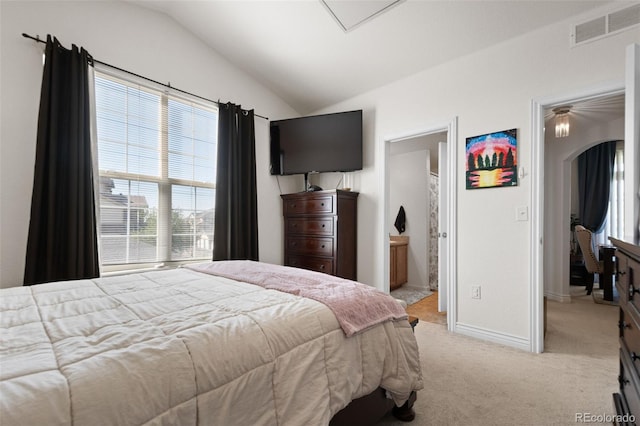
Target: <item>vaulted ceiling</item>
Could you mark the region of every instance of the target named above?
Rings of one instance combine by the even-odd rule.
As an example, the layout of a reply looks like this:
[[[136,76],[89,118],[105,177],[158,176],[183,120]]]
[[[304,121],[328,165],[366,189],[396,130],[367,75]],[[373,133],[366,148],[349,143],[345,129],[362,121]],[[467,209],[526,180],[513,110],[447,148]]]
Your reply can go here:
[[[377,0],[368,0],[208,1],[175,0],[159,1],[133,1],[138,5],[165,13],[216,51],[269,88],[301,114],[306,114],[413,74],[603,5],[610,1],[559,0],[528,1],[524,0],[493,1]],[[566,38],[558,43],[569,43],[570,26]]]

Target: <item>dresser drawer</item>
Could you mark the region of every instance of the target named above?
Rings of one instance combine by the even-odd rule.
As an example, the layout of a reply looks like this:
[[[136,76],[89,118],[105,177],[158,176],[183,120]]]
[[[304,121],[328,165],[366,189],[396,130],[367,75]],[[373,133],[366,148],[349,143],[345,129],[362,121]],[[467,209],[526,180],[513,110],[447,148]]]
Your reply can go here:
[[[616,284],[618,284],[621,290],[624,290],[626,296],[628,289],[628,277],[626,273],[629,261],[629,258],[623,254],[619,253],[616,256],[616,261],[618,274],[616,276]]]
[[[333,217],[324,219],[300,218],[293,218],[287,221],[287,232],[290,234],[303,234],[310,235],[333,236],[334,232],[334,222]]]
[[[635,369],[633,365],[634,361],[632,361],[627,350],[623,344],[620,351],[620,377],[619,375],[620,390],[626,406],[630,414],[634,415],[636,419],[640,418],[640,383]]]
[[[619,269],[618,278],[621,284],[621,289],[627,291],[628,303],[634,307],[636,313],[640,312],[640,263],[632,259],[622,257],[621,262],[623,265],[626,261],[626,269]]]
[[[632,362],[637,355],[638,361],[633,362],[633,366],[640,365],[640,328],[634,317],[625,309],[620,308],[620,338],[624,345],[628,348],[632,360]]]
[[[309,214],[331,214],[334,212],[333,197],[329,195],[325,196],[311,197],[296,199],[295,198],[286,200],[283,207],[285,216]]]
[[[333,260],[329,258],[319,258],[304,256],[288,256],[285,261],[285,265],[295,267],[326,273],[333,274]]]
[[[628,423],[631,416],[625,401],[621,393],[613,393],[613,403],[615,410],[616,417],[613,421],[613,425],[618,426],[626,426],[635,425],[635,423]]]
[[[620,306],[624,306],[628,304],[628,286],[623,287],[619,280],[615,284],[615,286],[619,296],[619,304]]]
[[[333,256],[333,238],[314,238],[308,237],[306,238],[287,238],[286,242],[286,246],[288,253],[293,254],[313,255],[320,256],[326,256],[330,257]]]

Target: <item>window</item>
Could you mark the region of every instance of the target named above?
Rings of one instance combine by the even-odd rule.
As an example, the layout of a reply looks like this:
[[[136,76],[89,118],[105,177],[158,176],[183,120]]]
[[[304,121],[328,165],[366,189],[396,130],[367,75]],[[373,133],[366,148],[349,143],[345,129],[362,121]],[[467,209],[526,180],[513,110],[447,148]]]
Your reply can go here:
[[[599,245],[610,245],[608,237],[612,237],[620,239],[624,238],[624,141],[618,141],[616,150],[614,164],[607,215],[605,220],[605,224],[601,232],[593,235],[594,244]]]
[[[101,261],[105,270],[116,269],[113,265],[148,264],[211,258],[213,238],[217,134],[217,109],[215,105],[167,93],[163,90],[96,71],[95,83],[96,114],[98,141],[98,156],[100,183],[100,245]]]

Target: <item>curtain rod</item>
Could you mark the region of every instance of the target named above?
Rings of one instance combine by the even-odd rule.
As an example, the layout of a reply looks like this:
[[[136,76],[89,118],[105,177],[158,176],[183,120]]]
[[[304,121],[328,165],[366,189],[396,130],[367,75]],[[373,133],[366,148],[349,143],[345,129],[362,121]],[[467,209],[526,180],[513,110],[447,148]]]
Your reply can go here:
[[[117,70],[134,76],[176,91],[181,93],[201,99],[206,101],[211,102],[219,106],[220,102],[209,99],[171,86],[170,83],[166,84],[152,79],[127,70],[118,67],[102,61],[92,58],[93,62],[101,64]],[[46,41],[40,39],[38,35],[35,37],[25,33],[21,33],[23,37],[31,39],[39,43],[46,44]],[[256,116],[264,119],[269,120],[267,117],[257,114],[253,114]]]

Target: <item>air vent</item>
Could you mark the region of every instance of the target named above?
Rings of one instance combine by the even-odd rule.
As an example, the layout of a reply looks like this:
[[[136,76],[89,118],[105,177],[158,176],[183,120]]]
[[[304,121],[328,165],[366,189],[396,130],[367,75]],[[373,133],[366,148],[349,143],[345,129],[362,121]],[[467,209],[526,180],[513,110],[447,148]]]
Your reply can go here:
[[[608,29],[610,33],[623,30],[632,26],[640,24],[640,4],[636,5],[608,15],[609,21]]]
[[[576,46],[581,44],[599,39],[631,28],[640,25],[640,4],[634,5],[582,23],[575,25],[572,34],[572,46]]]
[[[607,31],[606,24],[606,18],[605,16],[580,24],[575,26],[575,44],[579,44],[586,41],[599,37],[606,35]]]

